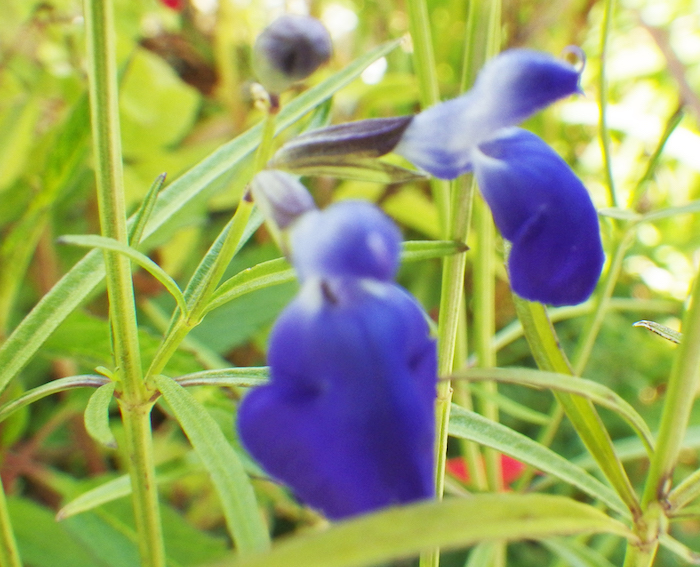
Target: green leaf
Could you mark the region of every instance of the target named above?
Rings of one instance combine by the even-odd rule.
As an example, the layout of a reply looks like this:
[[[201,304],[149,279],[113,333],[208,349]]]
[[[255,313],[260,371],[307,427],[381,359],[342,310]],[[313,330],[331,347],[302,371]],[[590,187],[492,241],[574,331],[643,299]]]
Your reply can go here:
[[[208,312],[241,296],[266,287],[295,281],[295,273],[285,258],[278,258],[258,264],[239,273],[222,283],[213,295],[205,311]]]
[[[629,512],[616,493],[582,469],[548,448],[505,426],[487,419],[475,413],[453,404],[450,415],[449,434],[456,437],[469,440],[493,448],[498,451],[530,465],[541,471],[552,475],[584,492],[593,498],[602,502],[609,508],[628,518]]]
[[[574,540],[562,538],[550,538],[542,541],[542,544],[564,561],[568,567],[615,567],[610,561],[595,550],[588,547]]]
[[[26,164],[31,155],[30,151],[34,142],[34,132],[41,110],[38,96],[21,101],[6,109],[0,117],[0,193],[14,183],[22,174]]]
[[[679,345],[682,339],[682,334],[668,327],[652,321],[643,320],[634,323],[633,327],[642,327],[647,329],[667,340]]]
[[[558,535],[610,533],[625,537],[633,537],[627,527],[592,507],[561,496],[510,494],[479,494],[468,498],[426,502],[387,510],[334,525],[326,531],[294,537],[276,545],[270,552],[223,563],[216,565],[232,567],[355,567],[375,565],[380,562],[414,555],[429,547],[453,548],[464,547],[485,541],[512,540],[535,540]]]
[[[612,440],[602,420],[590,400],[567,392],[554,391],[555,396],[581,440],[596,461],[600,469],[633,514],[638,515],[642,513],[639,499],[620,460],[615,452]],[[542,304],[527,301],[514,295],[514,303],[533,357],[541,370],[571,375],[573,371],[560,345],[553,327]]]
[[[32,310],[8,338],[0,348],[0,394],[28,362],[48,337],[69,314],[100,286],[104,277],[104,269],[101,251],[92,251],[72,268]],[[235,167],[252,158],[252,154],[259,142],[262,129],[261,125],[257,125],[221,147],[181,176],[160,193],[149,222],[144,231],[144,246],[147,248],[166,238],[175,228],[169,222],[179,213],[185,211],[198,201],[210,197],[206,190]],[[397,47],[400,41],[392,41],[366,53],[345,68],[291,101],[281,109],[276,122],[277,132],[284,130],[359,76],[365,68]]]
[[[541,425],[546,425],[551,422],[551,416],[537,411],[517,402],[505,395],[495,392],[491,392],[481,387],[472,387],[470,390],[474,396],[478,397],[482,402],[489,402],[497,406],[501,412],[526,422]]]
[[[155,278],[167,289],[176,301],[182,313],[187,314],[187,308],[185,299],[177,283],[157,264],[144,254],[129,246],[114,239],[97,235],[64,235],[57,240],[61,243],[91,248],[97,248],[121,253],[126,256],[152,275]]]
[[[401,259],[402,262],[412,262],[438,258],[466,251],[468,247],[461,243],[453,241],[429,240],[427,241],[405,241],[402,248]]]
[[[166,179],[166,174],[163,173],[158,176],[149,189],[134,217],[133,222],[130,227],[129,232],[129,245],[137,247],[140,242],[143,232],[157,201],[158,195]]]
[[[661,546],[670,551],[686,563],[693,565],[700,565],[700,553],[695,552],[682,543],[672,537],[668,534],[662,534],[659,538],[659,542]]]
[[[0,423],[14,412],[49,395],[80,387],[92,387],[97,388],[105,384],[108,380],[104,376],[94,375],[81,375],[57,379],[26,392],[17,398],[7,403],[0,407]]]
[[[252,267],[242,271],[222,283],[217,289],[206,308],[205,314],[239,297],[270,286],[283,284],[295,281],[295,273],[285,258],[278,258],[273,260],[262,262]],[[451,241],[408,241],[403,243],[401,258],[403,262],[411,262],[437,258],[463,251],[464,245]]]
[[[218,370],[211,370],[199,372],[181,376],[175,380],[183,387],[206,385],[221,386],[254,387],[267,383],[269,376],[269,367],[245,367],[243,368],[230,368]]]
[[[95,391],[90,398],[86,407],[84,415],[84,421],[87,433],[97,442],[109,448],[116,448],[117,444],[109,426],[109,405],[112,400],[115,388],[115,383],[111,382],[102,386]]]
[[[112,567],[109,559],[92,553],[62,524],[56,522],[52,512],[31,501],[23,499],[12,499],[8,503],[20,550],[24,561],[33,567]]]
[[[581,396],[620,415],[640,437],[645,444],[650,455],[653,453],[653,437],[646,423],[630,404],[612,390],[601,384],[585,379],[557,373],[524,368],[491,368],[487,369],[476,368],[455,373],[450,379],[454,380],[481,381],[493,381],[501,383],[518,384],[539,389],[546,389],[574,394]]]
[[[56,515],[56,520],[60,521],[93,509],[131,494],[131,486],[129,474],[124,474],[106,481],[80,494],[62,507]],[[192,473],[199,472],[204,469],[199,462],[193,462],[186,460],[184,465],[171,466],[170,462],[159,466],[156,471],[156,481],[158,485],[165,484],[181,478]]]
[[[155,382],[209,473],[220,498],[229,531],[240,553],[266,550],[269,546],[269,535],[258,507],[252,487],[239,458],[227,441],[216,423],[207,412],[185,389],[169,378],[158,375]]]

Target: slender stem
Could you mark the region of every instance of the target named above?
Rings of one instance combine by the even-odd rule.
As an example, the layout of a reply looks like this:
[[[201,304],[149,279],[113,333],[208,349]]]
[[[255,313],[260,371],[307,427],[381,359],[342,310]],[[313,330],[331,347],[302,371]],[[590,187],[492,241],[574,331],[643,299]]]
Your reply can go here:
[[[10,567],[22,567],[22,563],[18,549],[11,521],[7,507],[7,502],[1,478],[0,481],[0,565]]]
[[[413,45],[413,58],[415,73],[418,81],[420,102],[423,109],[427,108],[439,102],[440,97],[430,23],[426,0],[408,0],[407,5],[409,17],[409,27]],[[438,210],[442,236],[447,237],[447,228],[450,216],[450,183],[442,180],[432,179],[430,183],[434,201]]]
[[[496,355],[492,339],[495,334],[495,266],[494,256],[495,232],[490,210],[482,198],[476,198],[474,222],[478,245],[475,251],[473,269],[474,292],[474,343],[479,367],[488,368],[496,365]],[[499,452],[487,448],[485,452],[489,489],[496,491],[503,489]],[[487,401],[482,404],[482,415],[497,422],[499,418],[498,406],[492,401]],[[483,389],[488,393],[497,394],[497,385],[493,382],[486,382]]]
[[[193,294],[187,297],[189,315],[185,318],[182,313],[167,332],[165,337],[151,363],[146,375],[149,382],[163,371],[165,366],[187,336],[191,329],[197,325],[206,312],[208,304],[238,248],[246,228],[254,207],[245,193],[236,209],[233,217],[225,229],[226,233],[222,244],[211,269],[207,271],[203,280],[195,289]],[[270,99],[262,104],[267,112],[264,120],[262,136],[255,159],[255,172],[264,168],[270,156],[275,129],[275,117],[279,109],[279,101],[275,95],[270,95]]]
[[[413,57],[415,72],[419,85],[419,95],[422,108],[426,108],[438,102],[440,97],[430,25],[430,20],[426,0],[408,0],[407,5],[409,16],[409,27],[413,45]]]
[[[677,462],[700,380],[700,277],[696,276],[692,292],[690,306],[683,320],[683,338],[677,352],[669,379],[655,452],[652,459],[641,503],[645,508],[655,501],[664,501],[668,491],[673,470]]]
[[[609,199],[611,206],[619,206],[617,193],[615,188],[611,157],[610,142],[610,134],[608,129],[606,116],[607,102],[607,81],[605,71],[607,48],[612,22],[612,17],[615,5],[615,0],[605,0],[602,27],[600,50],[600,66],[598,79],[599,101],[599,116],[600,140],[606,177]]]
[[[447,376],[452,373],[463,290],[463,281],[466,264],[466,253],[460,253],[446,257],[443,263],[442,282],[438,329],[438,376]],[[444,488],[445,456],[452,389],[450,381],[446,380],[438,382],[436,413],[437,417],[436,472],[437,494],[441,499]],[[454,203],[452,209],[455,214],[450,231],[455,240],[462,242],[466,241],[470,211],[471,195],[474,183],[468,182],[469,191],[452,191]]]
[[[627,251],[632,242],[634,231],[628,227],[617,240],[614,254],[605,277],[604,285],[599,290],[596,296],[593,312],[588,318],[581,334],[581,338],[573,358],[574,373],[577,377],[582,375],[589,359],[596,339],[602,326],[605,315],[608,310],[613,292],[622,270],[623,261]]]
[[[148,567],[165,567],[165,556],[157,494],[151,457],[144,452],[144,448],[150,448],[151,438],[150,422],[148,418],[149,405],[143,410],[151,395],[143,382],[130,262],[125,256],[115,252],[104,251],[106,278],[114,343],[114,349],[121,409],[128,441],[126,448],[133,491],[133,503],[141,553],[142,564]],[[118,100],[117,73],[113,19],[113,6],[111,0],[85,0],[85,14],[92,127],[99,215],[102,235],[128,245],[123,179]]]

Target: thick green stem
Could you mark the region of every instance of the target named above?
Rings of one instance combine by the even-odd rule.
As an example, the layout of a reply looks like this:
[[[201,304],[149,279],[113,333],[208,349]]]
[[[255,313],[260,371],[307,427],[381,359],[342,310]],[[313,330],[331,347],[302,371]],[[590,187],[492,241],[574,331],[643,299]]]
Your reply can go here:
[[[141,365],[131,269],[129,259],[118,253],[105,251],[106,281],[110,307],[110,318],[113,334],[114,352],[122,413],[128,439],[126,448],[133,491],[133,503],[143,566],[151,567],[165,567],[165,557],[159,513],[152,458],[143,452],[150,450],[151,432],[148,418],[150,393],[144,384]],[[99,214],[102,235],[128,245],[118,104],[117,72],[113,20],[113,8],[111,0],[85,0],[85,14],[92,130]]]
[[[137,530],[139,536],[138,541],[142,565],[150,567],[165,566],[166,562],[165,551],[162,541],[162,531],[157,496],[157,491],[153,453],[150,415],[153,403],[146,402],[136,406],[131,405],[120,399],[120,407],[126,443],[125,450],[128,457],[132,490],[132,499]]]
[[[7,507],[7,503],[5,494],[1,479],[0,480],[0,565],[10,567],[22,567],[22,562],[19,553]]]
[[[690,306],[683,320],[683,338],[677,352],[669,379],[656,446],[656,450],[653,456],[642,499],[642,504],[645,508],[655,501],[664,502],[670,486],[671,476],[677,462],[700,381],[700,277],[696,276],[692,293]]]

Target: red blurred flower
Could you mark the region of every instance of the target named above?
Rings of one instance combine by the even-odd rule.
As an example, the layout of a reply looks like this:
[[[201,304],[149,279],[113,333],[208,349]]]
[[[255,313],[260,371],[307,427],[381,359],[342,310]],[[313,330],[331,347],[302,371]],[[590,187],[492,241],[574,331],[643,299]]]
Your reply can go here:
[[[180,11],[184,9],[185,1],[186,0],[160,0],[162,4],[169,8],[174,9],[172,10]]]
[[[525,468],[523,463],[506,455],[501,455],[501,462],[503,485],[509,485],[519,477]],[[446,465],[447,472],[459,480],[466,483],[470,481],[469,473],[464,457],[455,457],[447,460]]]

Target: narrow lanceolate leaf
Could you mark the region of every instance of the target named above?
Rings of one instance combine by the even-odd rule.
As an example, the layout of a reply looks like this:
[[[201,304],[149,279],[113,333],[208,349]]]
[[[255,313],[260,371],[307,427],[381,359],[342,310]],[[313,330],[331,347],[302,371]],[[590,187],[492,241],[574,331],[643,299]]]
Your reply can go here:
[[[104,277],[104,267],[101,251],[92,251],[69,271],[35,307],[8,338],[0,349],[0,392],[4,391],[7,385],[29,361],[48,337],[74,309],[78,307],[101,283]],[[168,237],[177,227],[168,222],[198,201],[208,198],[211,192],[206,191],[233,168],[250,161],[261,136],[262,126],[257,125],[215,151],[176,180],[160,193],[143,234],[144,246],[148,247]],[[276,120],[277,132],[284,130],[325,101],[360,75],[366,67],[396,48],[400,42],[393,41],[376,48],[354,61],[344,69],[288,103],[281,110]]]
[[[213,295],[205,311],[208,312],[244,295],[267,287],[291,282],[295,280],[295,273],[286,259],[282,258],[272,260],[260,263],[239,273],[222,283]],[[402,262],[411,262],[437,258],[464,251],[467,247],[463,244],[452,241],[408,241],[403,243],[401,257]]]
[[[615,567],[607,558],[597,551],[584,545],[575,539],[567,538],[550,538],[543,541],[543,545],[563,560],[568,565],[575,567]]]
[[[76,497],[58,511],[55,519],[59,521],[77,515],[131,494],[131,483],[128,473],[107,481],[102,484],[83,493]],[[185,463],[174,466],[162,465],[156,470],[156,481],[159,486],[179,479],[195,472],[200,473],[203,468],[199,461],[185,459]]]
[[[295,273],[285,258],[278,258],[273,260],[260,263],[239,273],[222,283],[213,295],[205,311],[210,311],[243,295],[271,286],[295,281]]]
[[[103,376],[95,375],[83,375],[57,379],[30,390],[13,400],[0,407],[0,423],[16,411],[50,395],[76,388],[83,387],[90,387],[97,388],[107,383],[108,379]]]
[[[610,533],[629,538],[633,537],[627,527],[592,507],[561,496],[510,494],[481,494],[468,498],[425,502],[404,507],[385,510],[374,514],[339,523],[324,532],[294,537],[278,544],[268,553],[217,564],[221,567],[355,567],[375,565],[382,562],[415,555],[424,549],[436,546],[447,549],[470,546],[483,541],[514,540],[535,540],[558,535]]]
[[[652,321],[643,320],[634,323],[633,327],[642,327],[647,329],[667,340],[679,345],[682,339],[682,334],[668,327]]]
[[[450,416],[449,431],[450,435],[475,442],[495,449],[535,468],[579,489],[594,499],[601,501],[609,508],[625,516],[629,516],[629,512],[616,493],[596,479],[583,469],[546,447],[507,427],[453,404]]]
[[[242,367],[240,368],[229,368],[203,371],[181,376],[175,379],[177,383],[184,387],[206,385],[221,386],[254,387],[267,383],[269,378],[269,367]]]
[[[670,551],[687,564],[696,565],[700,565],[700,553],[695,552],[679,541],[667,534],[662,534],[659,539],[661,546]]]
[[[111,382],[100,387],[93,393],[88,402],[84,415],[84,419],[86,430],[93,439],[104,446],[111,448],[117,448],[116,440],[109,426],[109,405],[113,397],[115,386],[115,382]]]
[[[149,189],[134,217],[133,222],[130,227],[129,232],[129,245],[137,247],[140,241],[151,214],[157,201],[158,194],[162,188],[167,175],[163,173],[158,176]]]
[[[183,388],[171,379],[160,375],[155,379],[158,387],[211,477],[220,498],[229,531],[240,554],[266,550],[270,543],[268,531],[258,507],[252,487],[240,460],[222,433],[218,425],[202,406]]]
[[[539,389],[546,389],[574,394],[584,397],[595,403],[613,411],[625,420],[641,438],[645,445],[649,454],[653,453],[653,436],[646,423],[630,404],[613,391],[601,384],[588,380],[567,375],[524,368],[499,368],[479,369],[475,368],[455,373],[450,379],[460,379],[471,381],[492,381],[504,383],[517,384]]]
[[[170,293],[176,301],[182,313],[187,313],[185,300],[181,290],[175,281],[157,264],[141,252],[114,239],[96,235],[65,235],[58,239],[60,243],[69,244],[83,247],[96,248],[118,252],[126,256],[137,264],[149,273],[161,283]]]

